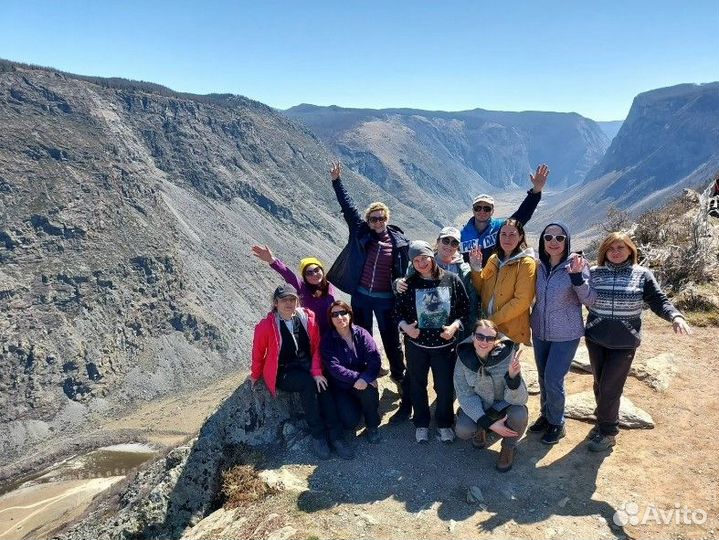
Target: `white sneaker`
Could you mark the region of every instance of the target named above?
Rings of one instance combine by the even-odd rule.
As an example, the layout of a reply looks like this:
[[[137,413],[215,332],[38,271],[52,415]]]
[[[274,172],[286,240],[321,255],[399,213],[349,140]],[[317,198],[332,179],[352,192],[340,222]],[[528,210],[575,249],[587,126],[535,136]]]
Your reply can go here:
[[[416,428],[416,441],[419,443],[425,443],[429,442],[429,429],[420,427],[421,428]]]
[[[455,434],[452,428],[438,428],[438,438],[441,442],[446,443],[450,443],[454,442],[455,438]]]

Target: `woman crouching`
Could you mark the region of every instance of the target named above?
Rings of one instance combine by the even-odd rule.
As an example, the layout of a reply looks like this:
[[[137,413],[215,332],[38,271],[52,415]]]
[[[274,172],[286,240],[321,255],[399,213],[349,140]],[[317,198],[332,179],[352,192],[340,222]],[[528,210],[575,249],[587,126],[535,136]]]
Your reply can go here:
[[[493,431],[502,438],[501,449],[496,467],[501,472],[509,471],[512,467],[517,442],[526,429],[528,418],[527,402],[528,398],[527,387],[521,375],[518,346],[498,333],[497,325],[489,320],[483,319],[476,322],[472,334],[457,346],[458,361],[455,366],[454,385],[460,407],[458,411],[455,429],[458,437],[465,440],[474,437],[473,445],[480,448],[485,447],[487,431]]]

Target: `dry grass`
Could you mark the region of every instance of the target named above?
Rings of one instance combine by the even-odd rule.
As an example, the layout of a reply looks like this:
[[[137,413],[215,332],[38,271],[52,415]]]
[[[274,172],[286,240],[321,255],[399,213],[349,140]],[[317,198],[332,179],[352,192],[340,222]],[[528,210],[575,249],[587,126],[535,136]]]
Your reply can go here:
[[[222,473],[222,494],[224,498],[224,509],[231,509],[244,507],[254,502],[260,501],[277,492],[277,490],[269,486],[259,478],[256,468],[252,465],[246,464],[236,465]]]

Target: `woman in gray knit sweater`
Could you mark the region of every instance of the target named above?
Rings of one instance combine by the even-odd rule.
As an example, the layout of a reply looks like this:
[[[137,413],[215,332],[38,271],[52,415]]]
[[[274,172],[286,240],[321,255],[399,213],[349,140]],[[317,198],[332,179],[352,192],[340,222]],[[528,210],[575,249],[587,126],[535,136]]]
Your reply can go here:
[[[562,224],[552,223],[545,228],[540,236],[539,247],[540,263],[537,268],[536,299],[531,315],[532,339],[540,389],[540,416],[528,430],[533,433],[543,433],[541,442],[549,445],[556,444],[565,434],[564,417],[565,395],[564,381],[584,331],[582,304],[589,306],[594,302],[597,293],[589,287],[589,271],[582,257],[577,254],[570,254],[570,236],[567,228]]]
[[[606,450],[616,444],[620,400],[629,370],[636,351],[641,341],[641,315],[645,302],[656,315],[671,322],[676,334],[690,334],[691,330],[684,317],[673,305],[661,290],[651,270],[637,264],[637,247],[626,233],[615,232],[608,235],[600,245],[597,266],[591,268],[590,286],[596,290],[596,300],[590,308],[585,330],[585,338],[593,373],[597,425],[590,433],[589,450],[594,451]]]

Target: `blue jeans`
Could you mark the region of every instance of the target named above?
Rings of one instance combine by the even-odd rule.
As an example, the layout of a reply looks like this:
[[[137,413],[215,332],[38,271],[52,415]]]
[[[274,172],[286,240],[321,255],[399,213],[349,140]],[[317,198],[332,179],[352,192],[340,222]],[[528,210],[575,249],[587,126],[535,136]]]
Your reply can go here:
[[[579,344],[579,339],[558,342],[546,341],[533,337],[534,352],[538,375],[538,380],[540,388],[540,407],[541,413],[551,425],[562,425],[564,421],[565,393],[564,381]]]

